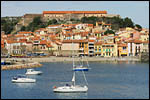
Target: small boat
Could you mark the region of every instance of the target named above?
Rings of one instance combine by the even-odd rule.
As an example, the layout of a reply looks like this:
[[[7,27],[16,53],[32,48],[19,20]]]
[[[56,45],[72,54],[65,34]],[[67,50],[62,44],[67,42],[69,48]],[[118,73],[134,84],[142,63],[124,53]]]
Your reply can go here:
[[[83,63],[83,57],[81,61],[82,63],[78,65],[75,65],[74,60],[73,61],[73,71],[88,71],[89,69],[89,65],[87,60],[87,64],[86,67]],[[74,59],[74,58],[73,57],[73,59]]]
[[[90,69],[84,66],[80,65],[79,66],[75,66],[73,67],[73,71],[88,71]]]
[[[5,65],[5,61],[3,60],[1,60],[1,65]]]
[[[54,92],[65,93],[72,93],[83,92],[87,92],[88,88],[85,84],[85,86],[76,85],[75,82],[75,71],[72,79],[72,85],[66,84],[65,86],[57,87],[55,85],[53,90]]]
[[[23,75],[19,75],[17,76],[12,78],[12,82],[19,83],[32,83],[36,82],[36,79],[27,78],[27,77]]]
[[[24,74],[29,75],[39,75],[43,73],[40,71],[36,71],[33,69],[27,69],[27,72]]]

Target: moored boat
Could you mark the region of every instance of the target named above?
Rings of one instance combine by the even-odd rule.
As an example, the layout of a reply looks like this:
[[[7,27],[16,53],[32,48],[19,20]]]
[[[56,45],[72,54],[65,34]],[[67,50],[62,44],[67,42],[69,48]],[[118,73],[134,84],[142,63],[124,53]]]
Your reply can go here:
[[[39,75],[43,73],[40,71],[36,71],[33,69],[27,69],[27,72],[24,74],[29,75]]]
[[[28,78],[22,75],[18,75],[18,76],[12,78],[12,82],[19,83],[32,83],[36,82],[36,79]]]
[[[88,91],[88,87],[86,85],[82,86],[78,85],[75,84],[75,71],[72,79],[72,85],[66,84],[65,86],[57,87],[55,85],[53,90],[54,92],[65,93],[70,93],[83,92],[87,92]]]

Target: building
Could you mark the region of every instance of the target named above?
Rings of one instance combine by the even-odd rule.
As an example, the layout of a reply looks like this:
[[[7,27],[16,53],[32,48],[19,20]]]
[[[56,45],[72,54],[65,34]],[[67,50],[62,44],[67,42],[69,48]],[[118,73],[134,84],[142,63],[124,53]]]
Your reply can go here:
[[[117,52],[118,54],[117,49],[117,44],[111,43],[104,43],[106,44],[102,44],[101,48],[102,46],[101,52],[101,56],[106,57],[116,57],[118,55]]]
[[[121,56],[128,56],[128,47],[126,43],[122,43],[118,44],[118,54],[119,58]]]
[[[63,40],[62,42],[61,51],[62,51],[60,55],[67,56],[77,55],[78,57],[79,45],[79,41],[77,40]]]
[[[68,20],[72,18],[75,19],[81,19],[81,18],[86,16],[87,17],[95,16],[96,17],[102,17],[107,15],[107,11],[43,11],[43,16],[45,20],[54,19],[64,20]]]
[[[142,41],[140,40],[129,40],[127,41],[128,51],[128,56],[136,56],[140,54],[142,50]]]
[[[94,55],[97,56],[101,56],[102,54],[102,43],[104,42],[98,41],[100,42],[95,42],[94,45]]]

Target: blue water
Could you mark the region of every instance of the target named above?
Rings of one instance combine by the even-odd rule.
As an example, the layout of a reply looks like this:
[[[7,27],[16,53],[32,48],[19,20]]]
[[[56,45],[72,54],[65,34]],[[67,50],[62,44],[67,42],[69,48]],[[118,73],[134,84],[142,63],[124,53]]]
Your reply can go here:
[[[26,69],[14,70],[9,70],[1,71],[1,98],[4,99],[148,99],[149,97],[149,63],[119,63],[115,64],[111,63],[105,63],[91,62],[89,63],[91,68],[89,71],[85,72],[86,77],[88,82],[88,87],[89,89],[87,93],[52,93],[54,92],[52,90],[54,86],[61,86],[65,84],[66,82],[70,82],[72,78],[73,73],[72,70],[72,63],[67,62],[69,63],[42,63],[44,67],[36,68],[34,69],[43,71],[43,75],[33,75],[28,77],[36,78],[37,82],[35,83],[12,83],[11,80],[12,77],[18,74],[25,74]],[[76,75],[77,80],[76,84],[81,84],[79,85],[85,84],[85,83],[82,72],[77,72]]]

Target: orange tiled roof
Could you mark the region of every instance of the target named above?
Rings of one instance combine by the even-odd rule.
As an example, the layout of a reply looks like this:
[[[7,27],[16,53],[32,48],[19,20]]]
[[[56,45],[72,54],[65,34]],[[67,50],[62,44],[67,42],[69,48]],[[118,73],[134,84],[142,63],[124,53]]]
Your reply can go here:
[[[64,14],[68,13],[79,14],[107,14],[107,11],[43,11],[43,14]]]
[[[63,40],[62,43],[73,43],[71,42],[75,43],[88,42],[88,40]]]
[[[100,45],[104,43],[101,41],[97,42],[95,42],[94,45]]]
[[[40,44],[47,44],[47,41],[46,40],[42,40],[41,39]]]
[[[149,43],[149,40],[145,41],[141,42],[143,43]]]
[[[87,40],[90,42],[94,42],[96,40]]]
[[[41,37],[37,36],[33,38],[31,39],[33,40],[40,40],[40,38]]]
[[[16,34],[15,37],[24,37],[24,35],[22,34]]]
[[[59,26],[61,25],[48,25],[48,27],[52,27]]]
[[[103,24],[106,25],[112,25],[110,24]]]
[[[1,40],[1,48],[4,48],[4,40]]]
[[[12,40],[7,40],[8,45],[9,44],[14,43],[18,43],[18,41]]]
[[[20,41],[25,42],[27,42],[27,39],[20,39]]]
[[[21,31],[22,32],[17,32],[20,34],[29,34],[34,32]]]
[[[93,27],[95,25],[91,24],[87,24],[89,28],[90,27]]]
[[[54,47],[49,43],[48,43],[45,45],[49,48],[50,48]]]
[[[127,44],[123,43],[118,44],[119,47],[127,47]]]
[[[34,44],[31,42],[26,42],[26,44]]]
[[[133,39],[131,40],[126,41],[129,43],[142,43],[142,41],[140,40],[136,40],[138,39],[134,40]]]

